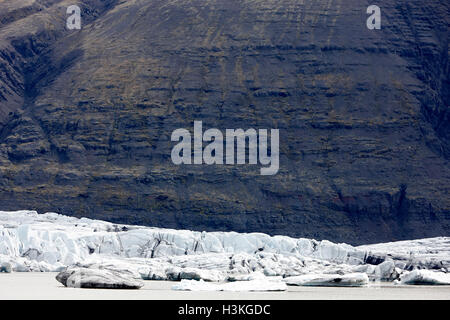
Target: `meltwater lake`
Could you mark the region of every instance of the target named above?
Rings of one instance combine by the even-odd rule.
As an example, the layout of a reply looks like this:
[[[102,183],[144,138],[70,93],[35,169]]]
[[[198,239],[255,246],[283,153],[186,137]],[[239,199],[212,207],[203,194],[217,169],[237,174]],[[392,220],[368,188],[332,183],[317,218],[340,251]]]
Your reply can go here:
[[[112,299],[123,300],[162,300],[166,299],[179,300],[256,300],[365,300],[450,300],[450,286],[407,286],[382,283],[376,283],[366,287],[347,288],[337,287],[299,287],[289,286],[287,291],[281,292],[220,292],[198,291],[194,292],[184,291],[175,291],[170,288],[178,282],[164,281],[145,281],[145,286],[139,290],[86,289],[66,288],[55,280],[57,273],[23,273],[0,274],[0,300],[13,300],[17,299],[34,300],[108,300]]]

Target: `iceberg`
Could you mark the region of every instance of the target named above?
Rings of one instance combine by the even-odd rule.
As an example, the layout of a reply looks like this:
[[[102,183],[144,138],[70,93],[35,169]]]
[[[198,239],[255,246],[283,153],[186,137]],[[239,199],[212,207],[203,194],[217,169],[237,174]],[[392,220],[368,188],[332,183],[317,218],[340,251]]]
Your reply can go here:
[[[140,289],[144,284],[139,278],[134,277],[132,273],[128,272],[104,269],[80,268],[68,268],[67,270],[63,271],[57,275],[56,279],[66,287],[79,288],[116,289]]]
[[[439,272],[428,270],[415,270],[408,273],[403,274],[400,279],[400,284],[415,285],[450,285],[450,274],[448,273]]]
[[[352,273],[350,274],[341,275],[337,274],[313,274],[291,277],[285,278],[284,280],[288,285],[303,286],[328,286],[351,287],[356,287],[365,286],[369,284],[369,278],[367,274],[363,273]]]
[[[254,279],[256,280],[243,281],[224,283],[217,284],[204,282],[203,280],[183,280],[179,283],[172,286],[172,290],[185,291],[252,291],[256,292],[259,291],[286,291],[287,287],[285,283],[280,281],[274,281],[262,279]]]
[[[12,271],[12,267],[10,263],[5,262],[5,263],[0,264],[0,273],[11,273]]]

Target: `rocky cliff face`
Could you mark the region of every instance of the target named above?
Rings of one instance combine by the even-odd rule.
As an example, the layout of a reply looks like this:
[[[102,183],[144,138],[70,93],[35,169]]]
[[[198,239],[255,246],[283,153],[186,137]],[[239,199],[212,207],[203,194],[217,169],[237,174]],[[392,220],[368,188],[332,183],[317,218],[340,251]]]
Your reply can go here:
[[[0,1],[0,206],[1,210],[30,209],[97,218],[121,223],[201,230],[255,231],[349,242],[354,244],[450,234],[450,208],[449,15],[450,5],[444,1],[377,1],[382,11],[382,30],[367,30],[366,25],[368,3],[357,0],[273,0],[143,1],[90,0],[81,2],[83,29],[71,31],[65,28],[66,8],[78,1],[47,0]],[[178,128],[193,128],[193,120],[201,120],[206,128],[278,128],[280,132],[280,170],[276,176],[260,176],[258,167],[249,165],[229,166],[175,166],[170,159],[172,131]]]

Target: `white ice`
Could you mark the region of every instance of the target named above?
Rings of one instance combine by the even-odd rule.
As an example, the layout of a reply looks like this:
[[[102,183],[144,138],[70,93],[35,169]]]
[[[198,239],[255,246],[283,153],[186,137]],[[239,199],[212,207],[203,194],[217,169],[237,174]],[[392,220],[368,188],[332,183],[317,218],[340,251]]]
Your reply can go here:
[[[369,284],[369,279],[367,274],[363,273],[352,273],[343,275],[335,274],[310,274],[304,275],[285,278],[284,280],[288,285],[305,286],[337,286],[354,287],[365,286]]]
[[[400,282],[398,282],[402,284],[415,285],[419,284],[422,285],[450,285],[450,274],[437,271],[425,270],[414,270],[404,274],[400,278]]]
[[[345,275],[357,273],[366,274],[370,280],[395,281],[412,270],[419,269],[439,270],[442,274],[448,274],[450,267],[450,238],[444,237],[370,245],[355,247],[348,245],[302,238],[298,239],[282,236],[271,236],[260,233],[212,232],[200,232],[185,230],[177,230],[115,224],[103,221],[69,217],[53,213],[39,214],[33,211],[0,212],[0,265],[10,265],[15,272],[36,271],[40,272],[61,271],[67,267],[76,265],[83,268],[131,271],[145,280],[203,280],[213,283],[236,281],[264,280],[261,275],[269,278],[280,277],[284,278],[317,274],[332,274]]]
[[[82,268],[76,267],[70,267],[58,274],[56,279],[67,287],[78,288],[116,289],[138,289],[144,286],[144,284],[139,276],[129,272],[105,269]]]
[[[258,280],[240,281],[236,282],[220,283],[209,283],[202,280],[184,280],[172,286],[172,290],[187,291],[254,291],[286,291],[287,287],[285,283],[280,281],[273,281],[265,279],[256,279]]]

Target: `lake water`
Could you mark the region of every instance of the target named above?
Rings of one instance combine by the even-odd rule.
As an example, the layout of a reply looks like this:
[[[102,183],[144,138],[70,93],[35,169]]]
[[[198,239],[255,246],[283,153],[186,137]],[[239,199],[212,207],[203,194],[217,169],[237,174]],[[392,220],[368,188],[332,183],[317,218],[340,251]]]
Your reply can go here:
[[[144,287],[139,290],[118,290],[84,289],[66,288],[55,280],[56,273],[13,273],[11,274],[0,274],[0,300],[13,299],[113,299],[166,299],[183,300],[202,299],[227,300],[266,299],[275,300],[279,299],[286,300],[292,299],[297,300],[322,299],[326,300],[345,299],[373,299],[380,300],[385,299],[404,300],[427,299],[450,299],[450,286],[399,286],[387,284],[379,285],[373,285],[369,287],[361,288],[306,287],[291,287],[285,292],[196,292],[174,291],[170,289],[175,282],[161,281],[146,281]]]

